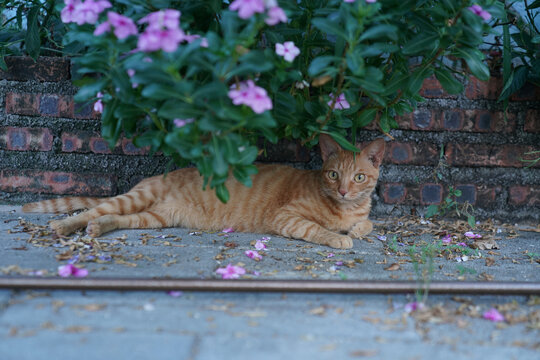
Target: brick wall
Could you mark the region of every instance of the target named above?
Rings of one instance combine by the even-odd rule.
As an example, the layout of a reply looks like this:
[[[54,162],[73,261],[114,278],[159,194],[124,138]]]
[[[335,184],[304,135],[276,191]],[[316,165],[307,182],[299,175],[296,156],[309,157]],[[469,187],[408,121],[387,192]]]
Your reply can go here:
[[[427,100],[415,111],[398,119],[399,129],[391,132],[394,140],[389,142],[373,207],[373,216],[400,215],[415,210],[421,214],[429,204],[437,204],[444,200],[450,186],[463,191],[459,201],[472,203],[479,219],[493,217],[510,221],[527,220],[540,221],[540,164],[528,169],[521,159],[534,157],[525,153],[540,150],[540,89],[529,85],[512,97],[506,120],[500,103],[496,102],[502,82],[497,76],[486,83],[473,78],[468,80],[463,95],[448,95],[435,78],[426,79],[421,93]],[[0,73],[0,203],[20,203],[67,194],[72,195],[110,196],[126,191],[141,179],[164,171],[167,160],[160,156],[150,157],[145,149],[138,149],[127,139],[121,139],[114,149],[109,149],[100,135],[99,118],[90,107],[74,103],[73,99],[76,89],[71,85],[70,61],[63,58],[40,58],[36,64],[29,58],[14,57],[6,59],[10,71]],[[261,161],[281,162],[304,168],[318,167],[322,161],[315,150],[308,150],[290,141],[282,141],[276,146],[267,147],[266,156]],[[359,134],[362,144],[381,135],[372,125]]]

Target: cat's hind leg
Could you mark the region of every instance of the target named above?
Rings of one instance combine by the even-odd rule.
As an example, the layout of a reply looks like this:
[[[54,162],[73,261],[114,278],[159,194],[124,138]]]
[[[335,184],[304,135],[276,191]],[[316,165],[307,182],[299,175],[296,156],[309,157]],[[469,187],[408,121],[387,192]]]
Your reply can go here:
[[[140,212],[154,203],[154,197],[140,190],[133,191],[108,199],[97,206],[80,214],[60,220],[52,221],[50,224],[51,228],[59,235],[68,235],[77,230],[86,227],[89,222],[100,217],[113,214],[120,215],[135,213]]]
[[[104,233],[117,229],[134,228],[162,228],[173,225],[167,219],[164,215],[156,211],[145,211],[140,213],[124,215],[114,215],[116,214],[105,215],[89,221],[86,230],[91,237],[97,237]]]

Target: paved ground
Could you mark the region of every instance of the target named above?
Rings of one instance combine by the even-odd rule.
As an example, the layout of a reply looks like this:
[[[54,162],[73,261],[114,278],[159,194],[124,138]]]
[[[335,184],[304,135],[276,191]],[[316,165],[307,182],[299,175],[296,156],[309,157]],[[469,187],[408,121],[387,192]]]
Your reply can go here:
[[[410,295],[280,294],[186,292],[175,297],[165,293],[128,292],[17,291],[0,290],[0,359],[52,359],[76,357],[80,359],[276,359],[287,358],[308,359],[385,358],[398,359],[445,359],[455,357],[467,359],[536,359],[540,357],[540,302],[539,297],[429,296],[425,309],[409,313],[406,305],[416,300]],[[247,277],[254,279],[414,280],[430,277],[435,280],[522,281],[539,281],[540,235],[529,226],[508,226],[489,223],[480,224],[473,232],[483,236],[477,240],[465,237],[465,225],[451,222],[427,222],[417,219],[396,219],[377,223],[375,231],[366,239],[356,241],[352,250],[337,250],[277,237],[268,240],[260,262],[248,258],[244,251],[255,250],[256,241],[265,235],[230,233],[200,233],[193,229],[135,230],[114,232],[96,241],[80,234],[64,239],[57,238],[45,227],[52,215],[21,214],[19,208],[4,206],[0,208],[0,276],[57,276],[57,268],[70,262],[89,271],[89,277],[154,277],[219,278],[216,269],[232,264],[245,268]],[[505,321],[496,323],[483,318],[484,312],[494,307],[505,317]]]

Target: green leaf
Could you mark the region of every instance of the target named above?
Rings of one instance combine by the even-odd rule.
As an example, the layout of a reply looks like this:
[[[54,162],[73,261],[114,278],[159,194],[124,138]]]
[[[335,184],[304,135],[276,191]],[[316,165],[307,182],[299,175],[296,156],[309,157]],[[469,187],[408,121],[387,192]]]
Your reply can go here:
[[[330,64],[336,60],[340,59],[334,56],[319,56],[311,61],[311,62],[308,69],[308,74],[313,77],[314,77],[322,73]]]
[[[425,217],[428,218],[432,217],[433,216],[438,213],[439,210],[438,205],[435,205],[433,204],[429,206],[428,207],[426,211]]]
[[[4,56],[0,56],[0,69],[4,71],[8,71],[8,68],[4,58]]]
[[[36,5],[30,9],[27,20],[27,30],[25,39],[26,51],[35,61],[39,55],[41,42],[40,40],[38,18],[40,5]]]
[[[474,229],[476,227],[476,223],[475,216],[471,215],[468,215],[467,218],[469,226]]]
[[[411,55],[426,51],[432,50],[438,46],[439,41],[439,34],[435,33],[421,33],[406,43],[402,50],[403,54],[407,55]]]
[[[320,131],[320,132],[331,136],[343,149],[354,152],[360,152],[360,149],[359,149],[348,141],[345,137],[340,134],[332,132],[324,131]]]
[[[158,116],[170,119],[181,118],[179,119],[196,118],[202,115],[201,110],[197,109],[191,104],[186,103],[182,101],[174,99],[170,99],[165,102],[158,110]]]
[[[450,94],[458,94],[463,92],[464,88],[462,83],[456,79],[454,77],[451,72],[447,71],[446,69],[440,68],[435,68],[435,75],[438,80],[446,91]]]
[[[230,194],[228,190],[225,185],[226,184],[221,184],[216,186],[215,191],[218,198],[221,202],[226,203],[228,202],[230,198]]]
[[[312,24],[317,28],[322,31],[323,34],[328,34],[337,36],[345,40],[348,40],[347,34],[342,27],[338,24],[326,18],[312,18]]]
[[[375,108],[366,108],[360,112],[358,116],[355,120],[355,125],[358,127],[364,127],[368,125],[373,121],[378,110]]]
[[[98,92],[102,90],[106,87],[108,83],[108,79],[102,78],[86,85],[82,86],[74,97],[75,102],[83,102],[95,97]]]
[[[471,73],[481,81],[487,81],[490,76],[489,69],[486,64],[483,63],[484,55],[480,50],[476,49],[470,49],[459,48],[455,50],[455,56],[462,58],[466,61],[468,67]]]
[[[363,32],[361,36],[359,37],[358,41],[362,42],[362,41],[375,39],[383,37],[388,38],[392,40],[397,40],[397,27],[393,25],[383,24],[379,25],[376,25],[370,28]]]
[[[511,72],[509,77],[506,82],[500,95],[498,101],[506,99],[519,90],[524,86],[526,82],[529,75],[529,67],[523,65],[516,68]]]

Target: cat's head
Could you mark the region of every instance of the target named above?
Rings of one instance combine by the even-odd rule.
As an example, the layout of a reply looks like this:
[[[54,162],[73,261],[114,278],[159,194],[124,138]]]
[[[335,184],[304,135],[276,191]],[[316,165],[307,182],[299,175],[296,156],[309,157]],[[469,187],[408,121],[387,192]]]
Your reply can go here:
[[[360,201],[369,198],[376,185],[379,174],[379,167],[382,161],[385,148],[385,144],[384,140],[380,138],[373,141],[363,148],[357,153],[345,150],[328,135],[321,134],[319,140],[322,158],[324,162],[322,170],[322,189],[325,194],[340,202]]]

